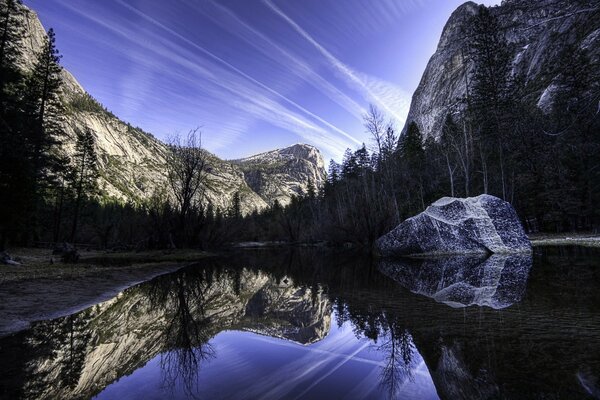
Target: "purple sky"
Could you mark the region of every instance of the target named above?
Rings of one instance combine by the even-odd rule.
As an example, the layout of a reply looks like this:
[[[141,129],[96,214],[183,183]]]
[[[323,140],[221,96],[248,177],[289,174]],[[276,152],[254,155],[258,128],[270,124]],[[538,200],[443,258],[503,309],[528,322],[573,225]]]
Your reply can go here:
[[[62,63],[94,97],[121,118],[163,139],[174,133],[202,126],[205,146],[221,157],[231,159],[300,142],[317,145],[327,157],[339,159],[345,148],[355,148],[370,139],[362,126],[361,115],[371,102],[379,107],[402,128],[410,100],[428,60],[434,51],[443,27],[450,14],[462,1],[450,0],[128,0],[24,0],[25,4],[35,10],[46,28],[53,27],[57,34],[57,45],[63,56]],[[496,4],[500,1],[486,0],[484,4]]]

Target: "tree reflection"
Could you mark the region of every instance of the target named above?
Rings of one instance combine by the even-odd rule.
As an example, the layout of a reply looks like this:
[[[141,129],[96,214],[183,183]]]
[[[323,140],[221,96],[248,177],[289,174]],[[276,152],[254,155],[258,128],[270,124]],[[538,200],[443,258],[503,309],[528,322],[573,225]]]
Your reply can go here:
[[[207,272],[201,271],[192,271],[188,273],[180,273],[166,280],[156,280],[150,288],[150,301],[153,307],[163,307],[165,322],[165,328],[161,331],[162,351],[160,362],[165,386],[174,389],[179,382],[188,396],[194,397],[197,388],[198,376],[202,362],[214,357],[215,353],[209,342],[212,336],[210,332],[210,318],[206,316],[206,289],[212,284],[212,279],[206,279]]]
[[[384,359],[380,376],[380,384],[385,387],[390,398],[396,398],[400,388],[407,379],[413,381],[414,355],[416,348],[410,333],[393,313],[389,313],[384,310],[370,308],[364,309],[351,303],[345,303],[342,299],[338,299],[334,306],[337,324],[340,328],[344,323],[350,323],[354,333],[357,338],[365,337],[372,341],[374,349],[384,355]]]
[[[407,379],[413,381],[414,377],[412,371],[413,353],[415,349],[411,335],[406,329],[399,328],[394,322],[389,326],[389,331],[384,337],[382,343],[377,349],[385,354],[386,356],[380,377],[380,382],[387,390],[390,398],[396,398],[398,391],[401,386]]]

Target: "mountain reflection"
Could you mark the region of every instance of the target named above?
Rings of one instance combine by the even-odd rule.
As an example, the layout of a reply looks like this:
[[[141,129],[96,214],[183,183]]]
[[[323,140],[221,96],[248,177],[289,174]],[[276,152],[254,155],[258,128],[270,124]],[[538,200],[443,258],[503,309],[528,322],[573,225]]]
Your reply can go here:
[[[497,309],[508,307],[520,301],[525,293],[529,273],[532,263],[532,256],[528,254],[514,254],[506,255],[494,254],[488,257],[466,256],[446,257],[427,259],[406,259],[384,260],[379,263],[378,267],[380,271],[414,293],[430,297],[437,301],[453,307],[478,306],[485,306]]]
[[[22,399],[92,398],[113,385],[134,391],[135,371],[158,366],[163,382],[155,390],[172,390],[161,395],[176,398],[227,396],[244,397],[289,397],[358,396],[362,398],[439,397],[446,399],[496,398],[586,398],[597,395],[600,372],[600,271],[597,254],[542,254],[532,260],[520,257],[500,257],[373,264],[371,260],[359,256],[306,250],[298,252],[250,252],[198,264],[129,289],[113,299],[67,317],[35,324],[30,330],[0,339],[0,398]],[[430,381],[434,392],[418,391]],[[329,380],[347,382],[342,386],[328,384]]]

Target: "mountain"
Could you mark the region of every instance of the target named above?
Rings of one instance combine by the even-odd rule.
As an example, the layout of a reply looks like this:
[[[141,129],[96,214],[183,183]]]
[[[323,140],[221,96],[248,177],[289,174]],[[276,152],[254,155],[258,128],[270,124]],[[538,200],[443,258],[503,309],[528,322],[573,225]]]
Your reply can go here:
[[[234,161],[235,165],[239,166],[244,173],[246,182],[253,191],[260,194],[262,199],[270,205],[277,201],[281,204],[287,204],[291,195],[299,193],[306,193],[311,189],[319,188],[325,181],[326,177],[324,161],[322,155],[316,147],[301,144],[297,144],[283,149],[275,150]]]
[[[559,60],[573,47],[586,49],[594,63],[600,58],[600,6],[596,0],[504,0],[500,6],[491,7],[490,12],[498,18],[499,24],[511,49],[513,74],[523,78],[528,89],[529,100],[546,112],[550,111],[553,99],[559,90],[557,79],[561,72]],[[445,116],[459,105],[459,100],[466,95],[469,75],[474,65],[467,59],[468,38],[465,34],[471,17],[477,12],[478,5],[468,1],[454,11],[444,28],[436,51],[429,61],[413,98],[404,131],[412,121],[416,122],[424,137],[439,137]],[[596,71],[596,81],[600,81],[600,71]]]
[[[69,71],[62,69],[62,98],[67,112],[62,124],[65,135],[62,139],[62,150],[68,155],[74,152],[76,131],[89,128],[96,139],[96,150],[99,158],[100,176],[100,186],[104,195],[126,201],[141,202],[166,187],[166,158],[169,153],[168,146],[150,134],[119,119],[88,94]],[[209,171],[204,200],[223,210],[231,206],[235,194],[239,193],[243,213],[261,210],[277,201],[284,205],[289,203],[292,196],[305,193],[311,184],[318,188],[325,182],[325,170],[323,157],[317,148],[303,144],[297,144],[290,147],[253,156],[246,159],[229,162],[207,152]],[[35,12],[23,6],[23,17],[25,30],[21,66],[25,70],[30,70],[35,62],[36,54],[43,44],[46,32]]]

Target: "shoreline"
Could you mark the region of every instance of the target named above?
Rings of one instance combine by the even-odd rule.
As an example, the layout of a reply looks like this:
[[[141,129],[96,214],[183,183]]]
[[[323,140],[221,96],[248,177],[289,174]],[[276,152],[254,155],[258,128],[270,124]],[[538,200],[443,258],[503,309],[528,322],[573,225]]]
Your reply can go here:
[[[533,234],[529,235],[529,238],[533,247],[560,246],[580,246],[585,247],[600,248],[600,234],[586,234],[574,233],[568,234]]]
[[[171,273],[217,254],[192,250],[133,252],[117,252],[113,253],[98,251],[82,252],[80,261],[75,264],[51,263],[52,250],[33,248],[16,248],[8,251],[21,265],[0,265],[0,337],[7,336],[28,328],[33,322],[66,316],[112,298],[124,290],[160,275]],[[532,247],[567,246],[576,246],[600,248],[600,235],[588,234],[535,234],[529,236]],[[243,250],[279,247],[266,244],[265,246],[243,246],[236,250]]]
[[[7,336],[28,328],[33,322],[66,316],[112,298],[124,290],[160,275],[171,273],[213,255],[209,253],[185,250],[166,253],[162,252],[125,253],[84,252],[80,261],[76,264],[50,263],[51,250],[43,249],[13,249],[10,254],[22,265],[0,265],[0,337]]]

